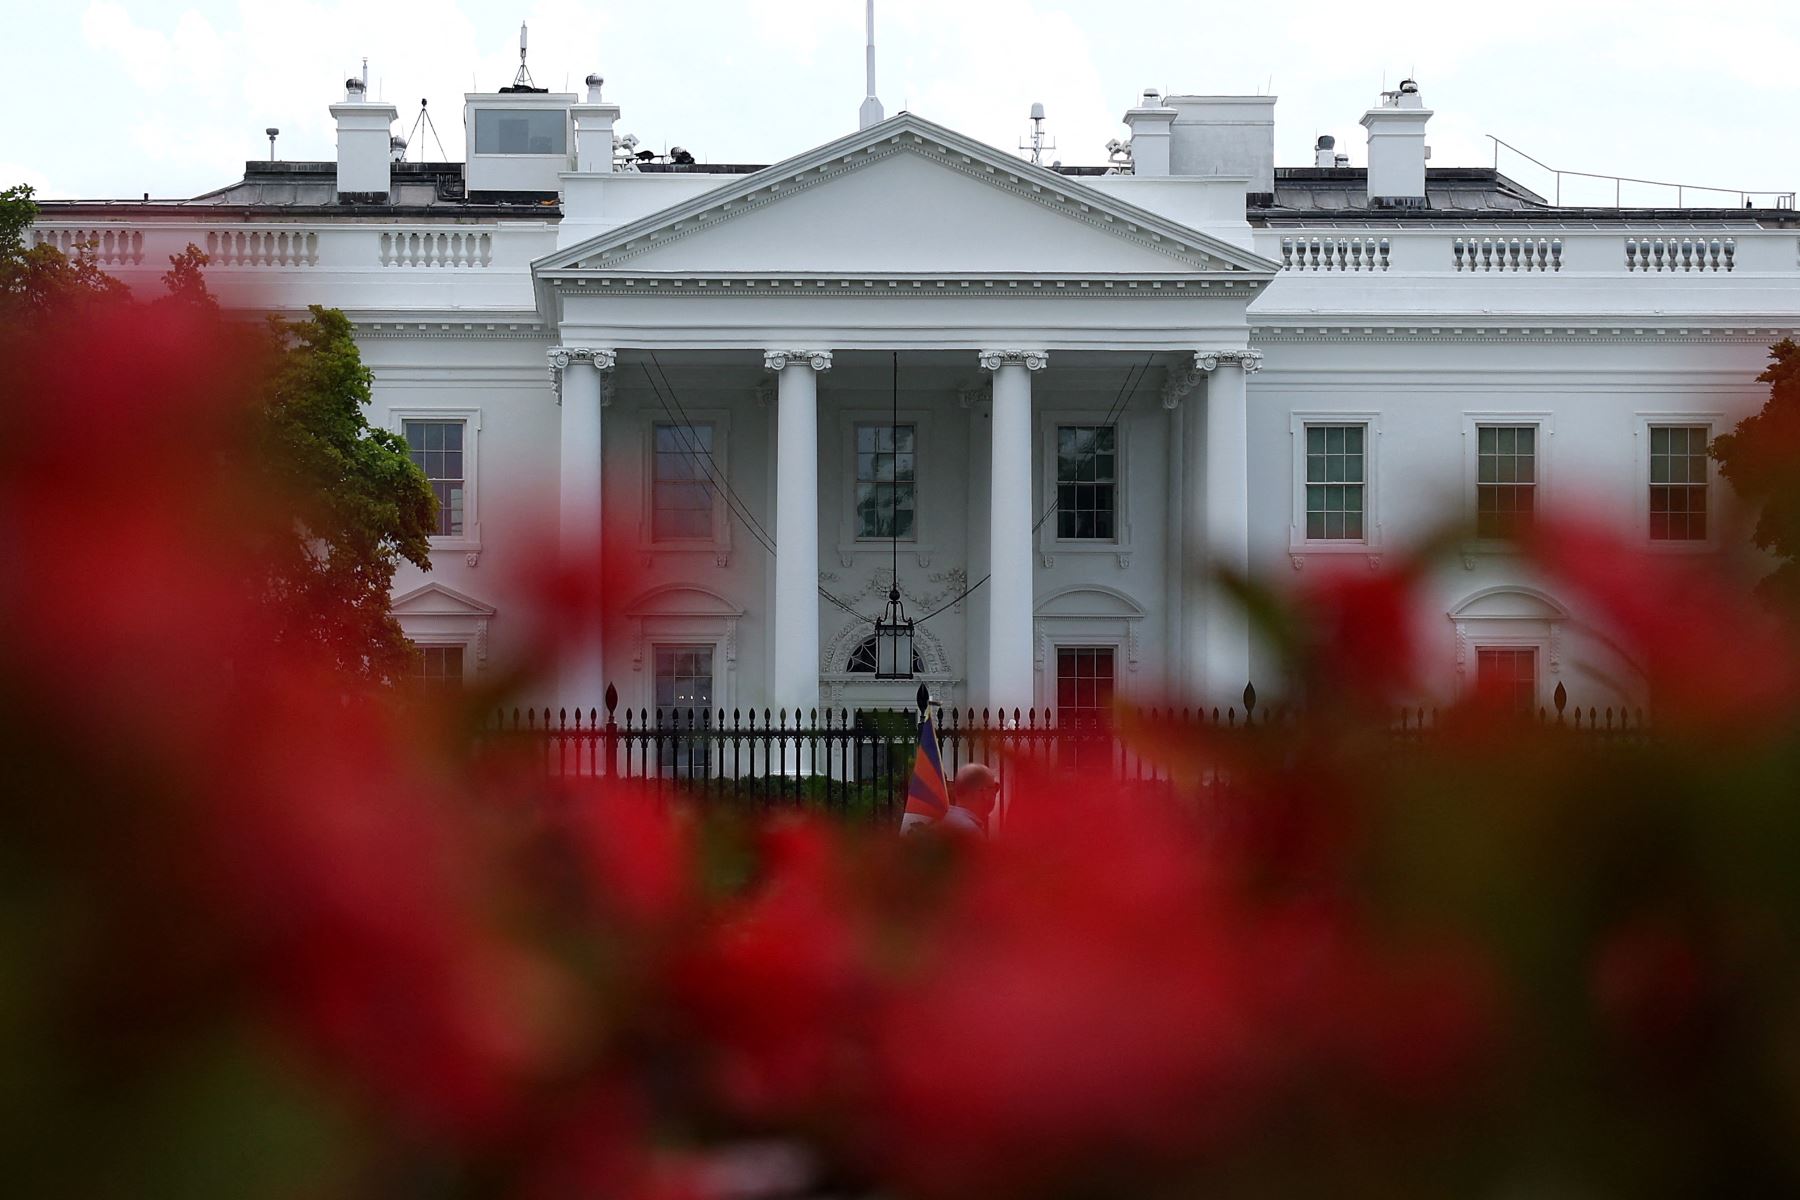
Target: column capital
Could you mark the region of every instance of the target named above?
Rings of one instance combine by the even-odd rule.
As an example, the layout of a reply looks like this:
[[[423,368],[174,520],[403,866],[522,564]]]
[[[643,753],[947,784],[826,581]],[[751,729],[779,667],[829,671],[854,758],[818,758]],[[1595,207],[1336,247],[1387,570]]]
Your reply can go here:
[[[764,365],[767,370],[780,372],[790,365],[808,365],[816,372],[823,372],[832,368],[832,350],[822,350],[770,349],[764,351]]]
[[[616,366],[616,351],[612,349],[585,347],[557,346],[547,350],[548,365],[556,403],[562,405],[563,372],[575,362],[590,362],[598,371],[608,371]],[[603,393],[602,403],[603,407],[610,402],[610,396]]]
[[[979,352],[979,363],[983,370],[996,371],[1004,364],[1019,364],[1025,366],[1028,371],[1037,371],[1046,368],[1048,360],[1048,351],[1039,349],[984,349]]]
[[[1173,410],[1179,407],[1185,398],[1195,390],[1207,374],[1198,366],[1183,367],[1178,366],[1170,368],[1161,393],[1162,404],[1165,409]]]
[[[559,346],[548,349],[547,354],[550,368],[554,371],[561,371],[576,361],[589,361],[598,369],[603,371],[613,369],[616,364],[616,351],[611,349],[584,347]]]
[[[1242,369],[1246,375],[1254,373],[1262,368],[1262,351],[1254,349],[1230,348],[1224,349],[1195,351],[1195,368],[1204,373],[1210,373],[1222,364],[1236,365]]]

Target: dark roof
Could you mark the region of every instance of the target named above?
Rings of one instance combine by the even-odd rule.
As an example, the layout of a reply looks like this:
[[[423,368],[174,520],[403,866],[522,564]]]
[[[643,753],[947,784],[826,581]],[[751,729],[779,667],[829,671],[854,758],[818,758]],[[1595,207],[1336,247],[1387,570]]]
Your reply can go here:
[[[1366,168],[1275,168],[1275,191],[1248,195],[1247,219],[1259,228],[1330,223],[1465,221],[1523,223],[1542,221],[1616,224],[1621,222],[1750,223],[1773,228],[1800,227],[1800,211],[1764,208],[1632,208],[1560,207],[1492,168],[1427,168],[1425,204],[1405,207],[1369,204]],[[300,217],[439,219],[561,218],[560,196],[553,192],[467,194],[462,162],[394,163],[391,190],[384,196],[355,196],[341,201],[336,192],[336,164],[329,161],[249,161],[241,181],[190,199],[41,201],[45,215],[76,216],[125,211],[141,216],[192,217],[196,211],[247,218]],[[760,165],[643,163],[637,169],[645,173],[743,175],[765,169]],[[1070,177],[1103,176],[1110,166],[1056,166],[1051,169]]]
[[[143,215],[192,216],[197,208],[212,214],[252,217],[301,216],[424,218],[562,216],[557,193],[482,193],[469,197],[464,188],[463,164],[451,162],[393,163],[390,188],[385,196],[357,196],[341,202],[336,191],[336,163],[331,161],[253,161],[246,162],[242,180],[190,199],[156,200],[44,201],[39,206],[46,214],[71,215],[124,208]]]

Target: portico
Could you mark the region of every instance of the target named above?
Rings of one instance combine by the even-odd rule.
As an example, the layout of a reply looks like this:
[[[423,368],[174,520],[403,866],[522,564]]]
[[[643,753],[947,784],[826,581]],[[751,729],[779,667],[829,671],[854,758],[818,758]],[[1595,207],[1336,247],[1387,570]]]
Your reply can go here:
[[[1120,670],[1137,669],[1144,611],[1162,611],[1165,591],[1181,595],[1180,614],[1154,633],[1169,645],[1159,682],[1211,700],[1235,697],[1250,675],[1244,623],[1209,599],[1211,569],[1248,569],[1248,375],[1256,369],[1245,311],[1276,267],[1250,252],[905,114],[563,249],[533,264],[540,309],[561,331],[551,364],[562,382],[561,548],[575,556],[621,524],[605,506],[633,489],[609,482],[613,378],[639,393],[647,428],[692,425],[675,408],[718,410],[739,443],[710,485],[726,492],[733,570],[749,636],[763,639],[762,670],[736,684],[737,696],[759,707],[808,710],[821,704],[821,679],[844,674],[843,645],[871,579],[886,591],[894,546],[838,527],[853,487],[909,497],[901,586],[917,602],[930,594],[963,629],[938,639],[939,669],[976,707],[1049,705],[1038,601],[1075,583],[1126,595]],[[1133,426],[1107,458],[1122,509],[1140,492],[1135,546],[1122,516],[1105,537],[1074,527],[1048,542],[1042,528],[1060,500],[1056,439],[1117,426],[1128,407]],[[908,477],[825,490],[870,468],[856,433],[886,425],[888,375],[907,390],[906,446],[879,467]],[[1183,533],[1178,580],[1146,550],[1163,488],[1179,495]],[[572,672],[567,685],[584,691],[628,675],[627,655],[611,645]],[[751,488],[747,442],[757,425],[767,486]],[[1157,459],[1180,426],[1180,453]]]

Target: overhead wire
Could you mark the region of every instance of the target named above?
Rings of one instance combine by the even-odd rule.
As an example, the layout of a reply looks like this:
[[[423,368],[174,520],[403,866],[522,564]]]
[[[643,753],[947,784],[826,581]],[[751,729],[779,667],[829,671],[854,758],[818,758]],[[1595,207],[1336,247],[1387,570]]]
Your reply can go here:
[[[1143,377],[1148,372],[1153,357],[1147,354],[1144,363],[1136,365],[1123,379],[1102,425],[1111,426],[1135,396]],[[915,620],[915,625],[921,624],[961,602],[991,579],[991,572],[924,616]],[[1060,497],[1056,497],[1032,526],[1033,535],[1057,511]],[[1083,465],[1089,458],[1097,457],[1097,449],[1090,448],[1081,460]]]
[[[728,506],[770,555],[776,555],[775,542],[731,485],[709,449],[701,446],[697,431],[652,350],[648,357],[663,385],[659,388],[648,367],[639,365],[664,411],[682,430],[685,451],[702,467],[708,479],[724,496]],[[1134,365],[1121,382],[1102,424],[1111,427],[1134,398],[1154,359],[1147,354],[1143,363]],[[992,578],[989,573],[914,622],[918,626],[960,603]],[[849,603],[820,586],[817,590],[821,596],[846,613],[871,626],[879,621],[859,612]],[[1057,510],[1060,500],[1058,496],[1053,498],[1031,528],[1034,535]],[[1082,464],[1098,455],[1097,448],[1090,447],[1084,454]]]
[[[709,448],[701,445],[697,430],[654,352],[650,350],[648,357],[657,374],[653,379],[649,367],[639,364],[653,393],[663,410],[682,432],[683,448],[705,473],[709,483],[720,491],[730,510],[771,556],[776,556],[776,542],[731,484]],[[819,594],[835,606],[859,620],[872,625],[877,624],[877,620],[859,612],[848,602],[833,594],[822,586],[817,587]]]

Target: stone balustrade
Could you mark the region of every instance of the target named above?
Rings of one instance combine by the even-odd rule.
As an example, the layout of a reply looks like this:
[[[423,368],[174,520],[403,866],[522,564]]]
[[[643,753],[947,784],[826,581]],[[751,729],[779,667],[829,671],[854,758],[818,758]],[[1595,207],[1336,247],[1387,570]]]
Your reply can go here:
[[[1282,237],[1281,242],[1281,262],[1284,270],[1309,271],[1387,271],[1390,266],[1390,239],[1385,236],[1320,236]]]
[[[488,268],[492,265],[493,235],[489,232],[421,229],[406,231],[384,232],[380,235],[380,261],[383,266],[410,267]]]
[[[227,267],[314,267],[319,263],[319,237],[317,232],[294,227],[276,226],[263,228],[239,228],[206,232],[203,248],[214,266]]]
[[[1560,272],[1563,267],[1563,238],[1504,238],[1455,237],[1452,244],[1454,271],[1485,272]]]
[[[32,230],[33,245],[49,245],[69,257],[75,257],[85,251],[90,253],[99,266],[140,266],[144,259],[144,232],[139,229],[100,227],[39,226]]]
[[[1735,238],[1684,237],[1650,238],[1626,237],[1624,245],[1624,261],[1626,272],[1648,272],[1735,271],[1737,243]]]
[[[1271,229],[1257,233],[1256,250],[1280,263],[1283,271],[1354,276],[1361,275],[1540,276],[1546,281],[1600,276],[1705,275],[1736,279],[1800,273],[1800,239],[1791,231],[1748,226],[1687,230],[1651,227],[1643,231],[1571,223],[1560,228],[1535,230],[1486,229],[1424,224],[1355,231]]]

